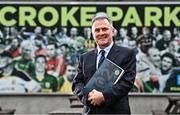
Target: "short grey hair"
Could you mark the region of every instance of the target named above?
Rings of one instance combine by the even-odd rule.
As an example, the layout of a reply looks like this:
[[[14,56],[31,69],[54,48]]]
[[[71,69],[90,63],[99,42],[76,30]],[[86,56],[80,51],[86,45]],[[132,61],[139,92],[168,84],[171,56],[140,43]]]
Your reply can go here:
[[[112,25],[112,21],[110,17],[104,12],[97,12],[93,18],[92,19],[92,23],[95,23],[93,22],[99,19],[107,19]]]

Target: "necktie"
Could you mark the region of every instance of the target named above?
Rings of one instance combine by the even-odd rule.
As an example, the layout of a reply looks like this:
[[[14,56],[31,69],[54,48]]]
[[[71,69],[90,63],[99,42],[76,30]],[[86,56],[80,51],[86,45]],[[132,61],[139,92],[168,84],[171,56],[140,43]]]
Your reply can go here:
[[[101,57],[98,64],[98,69],[100,67],[105,58],[105,52],[106,51],[102,50],[99,52],[101,53]]]

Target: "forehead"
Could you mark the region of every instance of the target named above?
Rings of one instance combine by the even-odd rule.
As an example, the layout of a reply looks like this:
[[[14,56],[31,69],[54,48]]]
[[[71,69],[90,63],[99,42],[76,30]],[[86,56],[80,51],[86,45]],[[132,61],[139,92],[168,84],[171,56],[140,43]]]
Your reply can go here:
[[[148,50],[149,54],[159,53],[159,50],[155,48],[151,48]]]
[[[172,58],[168,57],[164,57],[163,60],[164,61],[172,62]]]
[[[101,26],[105,27],[103,26],[110,26],[110,22],[106,19],[99,19],[95,20],[92,26],[92,27],[97,28],[101,27]]]

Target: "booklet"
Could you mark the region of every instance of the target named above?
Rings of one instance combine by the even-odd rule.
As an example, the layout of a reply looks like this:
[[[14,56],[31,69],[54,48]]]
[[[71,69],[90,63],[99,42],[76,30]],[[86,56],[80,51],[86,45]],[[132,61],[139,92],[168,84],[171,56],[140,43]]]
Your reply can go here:
[[[122,76],[124,72],[124,70],[116,64],[108,59],[106,58],[103,62],[98,70],[96,71],[92,77],[85,86],[83,90],[84,90],[84,93],[87,93],[94,89],[99,90],[97,91],[102,91],[107,89],[109,87],[117,83]]]

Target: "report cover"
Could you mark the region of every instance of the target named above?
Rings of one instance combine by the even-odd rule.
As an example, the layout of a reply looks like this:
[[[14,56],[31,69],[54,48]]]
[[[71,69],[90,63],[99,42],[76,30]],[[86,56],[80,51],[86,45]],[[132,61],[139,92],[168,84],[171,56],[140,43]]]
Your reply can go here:
[[[111,86],[117,83],[118,81],[122,76],[124,72],[124,70],[120,67],[110,60],[106,58],[103,62],[99,69],[98,69],[92,77],[85,86],[84,89],[84,93],[88,93],[89,92],[93,89],[95,89],[99,91],[102,91]]]

